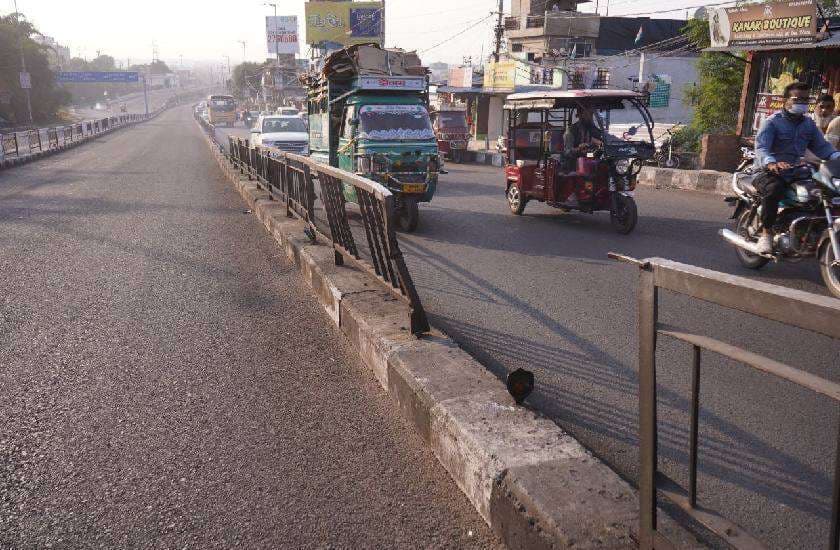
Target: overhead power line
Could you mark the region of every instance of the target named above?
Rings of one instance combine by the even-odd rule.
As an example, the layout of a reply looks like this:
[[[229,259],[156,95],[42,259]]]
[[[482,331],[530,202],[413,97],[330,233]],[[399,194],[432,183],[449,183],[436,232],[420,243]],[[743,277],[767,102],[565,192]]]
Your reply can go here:
[[[423,49],[418,51],[418,53],[424,53],[432,50],[442,45],[451,41],[460,36],[496,15],[495,13],[490,13],[490,14],[476,21],[457,33],[439,42],[428,48]]]

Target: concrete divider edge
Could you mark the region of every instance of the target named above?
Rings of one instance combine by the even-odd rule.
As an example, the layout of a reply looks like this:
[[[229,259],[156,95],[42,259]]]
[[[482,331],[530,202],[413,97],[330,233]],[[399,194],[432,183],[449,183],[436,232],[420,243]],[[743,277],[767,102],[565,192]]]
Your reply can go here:
[[[418,340],[408,332],[406,306],[380,287],[376,280],[357,269],[335,266],[333,249],[304,237],[304,223],[286,216],[285,207],[232,167],[214,142],[207,140],[218,163],[257,217],[299,269],[331,319],[356,348],[364,362],[404,416],[413,424],[446,470],[494,532],[512,549],[587,548],[633,548],[637,546],[638,496],[632,487],[564,430],[535,411],[516,406],[501,381],[438,329]],[[666,519],[668,535],[686,547],[699,546],[693,537]]]

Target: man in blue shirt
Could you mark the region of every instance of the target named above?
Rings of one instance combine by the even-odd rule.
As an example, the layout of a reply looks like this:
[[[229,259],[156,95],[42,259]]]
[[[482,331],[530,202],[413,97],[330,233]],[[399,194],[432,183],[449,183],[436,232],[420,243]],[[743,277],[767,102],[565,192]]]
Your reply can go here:
[[[772,230],[776,220],[779,203],[784,197],[787,184],[782,174],[799,164],[805,152],[809,150],[819,158],[826,160],[840,156],[833,146],[826,141],[822,133],[811,118],[806,116],[809,110],[810,88],[806,83],[794,82],[785,87],[784,94],[785,101],[783,110],[772,115],[763,122],[755,140],[756,163],[763,170],[753,183],[762,196],[761,213],[762,232],[759,238],[758,247],[761,253],[770,254],[773,249]]]

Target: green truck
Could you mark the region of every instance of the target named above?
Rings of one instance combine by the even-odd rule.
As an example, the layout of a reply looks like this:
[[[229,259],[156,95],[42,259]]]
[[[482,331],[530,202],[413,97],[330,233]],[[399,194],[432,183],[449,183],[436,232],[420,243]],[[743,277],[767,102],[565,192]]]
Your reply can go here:
[[[429,116],[428,79],[416,56],[397,50],[385,50],[372,45],[345,48],[327,57],[320,72],[308,77],[308,103],[310,154],[314,160],[369,178],[380,183],[393,192],[395,197],[397,229],[408,232],[415,231],[419,220],[418,204],[431,201],[436,189],[440,163],[436,138]],[[357,202],[352,187],[346,187],[344,193],[348,201]],[[418,65],[405,65],[414,59]]]

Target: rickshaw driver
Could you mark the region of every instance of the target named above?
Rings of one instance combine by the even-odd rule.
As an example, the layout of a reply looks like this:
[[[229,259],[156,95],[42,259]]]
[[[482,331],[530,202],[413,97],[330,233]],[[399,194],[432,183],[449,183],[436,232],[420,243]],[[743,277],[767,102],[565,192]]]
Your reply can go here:
[[[580,154],[587,152],[587,150],[593,147],[599,147],[603,145],[603,132],[594,124],[594,112],[590,106],[586,105],[579,105],[577,112],[578,121],[571,125],[572,145],[567,150],[574,150]]]

